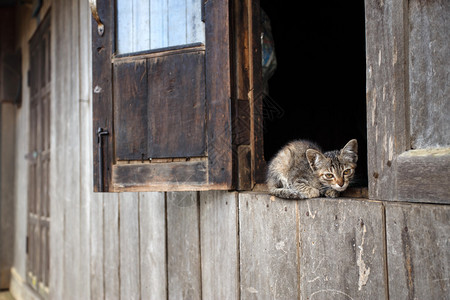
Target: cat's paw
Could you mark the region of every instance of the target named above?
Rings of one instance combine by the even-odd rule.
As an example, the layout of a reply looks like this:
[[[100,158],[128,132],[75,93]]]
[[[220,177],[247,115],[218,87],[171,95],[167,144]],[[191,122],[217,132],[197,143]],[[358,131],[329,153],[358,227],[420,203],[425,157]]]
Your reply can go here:
[[[337,191],[333,189],[329,189],[325,192],[325,196],[329,198],[335,198],[339,197],[340,193]]]
[[[316,198],[320,197],[320,191],[318,189],[314,188],[304,189],[304,193],[306,196],[306,198]]]

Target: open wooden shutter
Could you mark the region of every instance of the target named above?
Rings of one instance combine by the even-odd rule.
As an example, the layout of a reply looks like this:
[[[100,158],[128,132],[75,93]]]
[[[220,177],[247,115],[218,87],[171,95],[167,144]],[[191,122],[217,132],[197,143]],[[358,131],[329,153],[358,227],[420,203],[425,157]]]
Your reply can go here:
[[[228,0],[210,0],[205,3],[201,0],[189,1],[198,6],[204,25],[204,41],[191,43],[189,38],[180,44],[155,42],[157,46],[148,47],[154,37],[145,26],[119,21],[118,10],[126,7],[112,5],[110,1],[91,1],[94,17],[92,22],[93,98],[94,191],[164,191],[187,190],[230,189],[232,184],[230,50],[229,15]],[[129,47],[122,41],[119,47],[117,36],[128,37],[145,46]],[[171,2],[176,5],[176,1],[160,1],[167,4],[168,19],[175,20],[181,18],[171,13]],[[150,15],[150,23],[155,21],[158,16],[150,7],[139,12]],[[151,24],[157,31],[167,30],[165,23]],[[182,21],[189,25],[189,17]],[[174,31],[167,39],[178,33]],[[132,1],[123,2],[130,6]],[[131,26],[128,30],[121,26]]]
[[[449,38],[448,21],[450,13],[450,1],[380,1],[366,0],[367,82],[369,197],[375,199],[420,202],[450,203],[450,191],[449,187],[450,169],[450,98],[448,84],[450,66],[449,59]]]

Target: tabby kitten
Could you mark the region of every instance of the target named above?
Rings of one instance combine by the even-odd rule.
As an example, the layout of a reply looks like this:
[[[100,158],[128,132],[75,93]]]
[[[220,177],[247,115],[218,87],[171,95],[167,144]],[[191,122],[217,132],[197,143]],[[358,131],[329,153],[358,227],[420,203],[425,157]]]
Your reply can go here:
[[[354,174],[358,157],[357,152],[358,145],[356,139],[352,139],[340,150],[330,151],[323,153],[318,145],[309,141],[301,140],[294,141],[283,147],[271,161],[268,166],[267,183],[270,194],[278,197],[290,199],[301,199],[312,198],[323,196],[334,198],[347,188]]]

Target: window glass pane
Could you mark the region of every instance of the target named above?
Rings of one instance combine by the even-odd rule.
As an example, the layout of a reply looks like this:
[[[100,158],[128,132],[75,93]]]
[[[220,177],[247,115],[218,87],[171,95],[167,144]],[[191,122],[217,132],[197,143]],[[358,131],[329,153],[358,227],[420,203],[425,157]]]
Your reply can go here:
[[[205,38],[204,25],[201,19],[201,8],[203,0],[117,0],[117,43],[116,48],[118,54],[149,50],[158,48],[188,44],[200,42],[204,43]]]

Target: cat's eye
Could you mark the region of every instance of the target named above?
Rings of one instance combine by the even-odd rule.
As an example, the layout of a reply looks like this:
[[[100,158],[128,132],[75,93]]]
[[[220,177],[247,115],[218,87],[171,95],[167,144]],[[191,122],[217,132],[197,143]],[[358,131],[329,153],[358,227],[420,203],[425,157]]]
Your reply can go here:
[[[343,174],[346,175],[350,175],[351,173],[351,169],[347,169],[345,170],[344,170]]]
[[[330,173],[326,173],[325,176],[327,179],[331,179],[335,176],[334,175]]]

